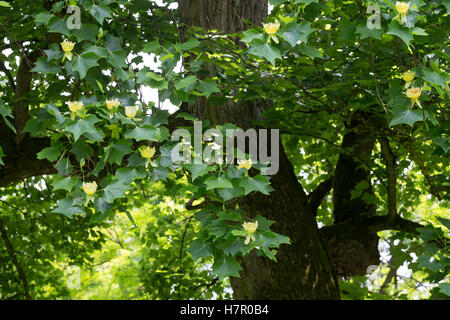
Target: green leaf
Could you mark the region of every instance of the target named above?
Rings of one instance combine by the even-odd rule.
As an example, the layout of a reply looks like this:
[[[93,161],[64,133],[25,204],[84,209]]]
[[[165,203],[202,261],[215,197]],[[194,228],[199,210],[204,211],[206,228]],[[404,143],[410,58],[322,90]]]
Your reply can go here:
[[[298,48],[299,51],[304,54],[308,56],[313,59],[316,58],[322,58],[322,53],[316,48],[312,46],[302,43]]]
[[[96,25],[90,24],[86,24],[82,23],[81,29],[73,29],[72,32],[75,37],[76,37],[78,42],[85,41],[90,41],[94,43],[97,41],[96,36],[98,33],[98,28]]]
[[[99,58],[106,58],[108,55],[108,53],[105,48],[96,46],[89,45],[84,48],[85,49],[83,53],[84,54],[93,54],[97,56]]]
[[[358,33],[362,36],[359,38],[364,39],[369,38],[369,37],[377,39],[382,39],[383,31],[383,29],[371,29],[367,28],[366,24],[359,24],[356,29],[356,33]]]
[[[421,238],[426,241],[430,241],[435,240],[440,238],[440,232],[432,227],[427,227],[425,228],[419,228],[415,229],[419,232]]]
[[[182,118],[188,121],[196,121],[199,119],[195,117],[190,114],[189,114],[185,112],[180,112],[182,113],[177,113],[175,117],[176,118]]]
[[[42,57],[40,58],[39,58],[35,64],[35,65],[31,71],[31,72],[35,72],[45,74],[43,75],[50,74],[55,74],[60,72],[62,70],[59,66],[52,64],[47,61],[47,57]]]
[[[260,175],[257,176],[253,178],[251,177],[243,177],[240,183],[240,186],[244,188],[244,191],[245,195],[249,194],[250,192],[257,191],[267,195],[273,190],[270,186],[270,183],[268,179]]]
[[[450,296],[450,283],[443,283],[439,284],[439,286],[440,289],[445,295]],[[448,8],[447,11],[449,12]]]
[[[125,213],[130,221],[135,227],[137,226],[135,221],[133,217],[129,211],[125,211]]]
[[[197,81],[197,77],[192,75],[186,77],[175,81],[174,84],[175,88],[178,90],[182,89],[189,86],[193,84]]]
[[[224,201],[228,201],[234,198],[236,198],[241,196],[244,194],[244,190],[243,189],[238,187],[233,187],[235,188],[229,188],[221,189],[217,190],[217,191],[220,196]]]
[[[192,176],[192,181],[194,181],[199,177],[204,175],[208,173],[209,169],[209,167],[206,163],[202,163],[200,164],[185,164],[184,166],[191,172]]]
[[[237,211],[220,211],[217,215],[217,217],[219,220],[234,221],[242,222],[243,221],[242,214],[243,216],[243,212]],[[223,190],[222,188],[221,190]]]
[[[448,219],[441,217],[436,217],[438,221],[439,220],[450,232],[450,219]]]
[[[9,117],[13,118],[13,116],[10,109],[5,105],[4,104],[2,100],[0,100],[0,114],[7,125],[15,134],[16,132],[14,125],[6,118]]]
[[[423,116],[422,111],[416,110],[411,110],[407,107],[403,107],[399,106],[401,107],[397,107],[393,108],[390,112],[394,115],[390,123],[390,126],[394,126],[400,124],[406,124],[412,127],[415,122],[421,121],[423,120]]]
[[[276,6],[284,3],[288,1],[289,0],[269,0],[269,3],[274,6]]]
[[[73,167],[69,160],[70,159],[64,158],[60,160],[59,160],[54,167],[56,168],[59,174],[66,176],[70,174],[73,170]]]
[[[38,25],[43,24],[47,25],[51,19],[52,17],[53,19],[54,15],[49,13],[48,11],[43,11],[34,16],[34,19],[35,21]]]
[[[89,12],[93,18],[94,17],[99,23],[99,24],[103,24],[103,20],[106,18],[111,18],[111,10],[109,7],[102,5],[92,5],[92,6],[89,10]]]
[[[446,8],[447,14],[450,14],[450,1],[448,0],[443,0],[443,4]]]
[[[112,205],[106,202],[101,198],[96,198],[94,201],[94,206],[96,213],[101,213],[103,214],[110,210],[112,207]],[[97,217],[95,218],[100,218],[96,221],[100,221],[104,220],[105,216],[101,216],[103,217]]]
[[[200,45],[200,41],[199,41],[195,38],[190,38],[188,41],[183,43],[184,44],[179,44],[175,45],[175,47],[181,50],[190,50],[199,46]]]
[[[446,153],[449,151],[450,151],[450,138],[446,138],[436,137],[437,138],[433,138],[433,143],[438,146]]]
[[[131,147],[132,147],[132,143],[129,141],[125,140],[121,140],[113,144],[109,147],[110,149],[108,161],[109,162],[113,164],[116,163],[117,165],[121,165],[124,156],[131,153],[133,151]]]
[[[85,159],[90,157],[93,155],[94,151],[83,139],[78,139],[74,144],[70,150],[70,152],[74,154],[75,155],[78,162],[80,162],[83,158]]]
[[[97,62],[99,58],[95,55],[91,53],[85,53],[83,54],[75,57],[73,62],[72,63],[72,69],[73,71],[77,71],[79,74],[81,79],[83,79],[86,75],[89,69],[90,69],[95,66],[99,66]]]
[[[237,229],[233,230],[232,231],[231,233],[236,236],[244,236],[244,237],[248,234],[247,231],[243,230],[235,230]]]
[[[43,50],[45,54],[47,57],[47,61],[49,62],[53,60],[57,60],[59,61],[61,60],[63,56],[63,52],[59,50],[59,49],[58,45],[54,44],[52,44],[47,50]]]
[[[255,217],[255,221],[258,221],[258,230],[261,231],[270,231],[270,226],[272,226],[275,222],[264,217],[259,214]]]
[[[220,92],[220,90],[217,86],[216,82],[212,79],[203,79],[205,80],[201,80],[196,84],[195,89],[199,90],[201,93],[207,97],[208,97],[213,93]]]
[[[57,207],[51,212],[63,214],[64,215],[71,219],[72,218],[74,214],[84,214],[84,212],[83,208],[79,207],[80,206],[75,205],[72,199],[60,199],[56,204]]]
[[[107,57],[107,61],[113,66],[117,69],[125,68],[129,66],[127,65],[126,60],[126,55],[124,51],[121,51],[117,52],[109,52]]]
[[[157,51],[160,47],[160,45],[159,40],[154,40],[154,41],[144,44],[142,51],[146,53],[153,53]]]
[[[46,109],[49,114],[55,117],[59,124],[64,122],[64,117],[59,110],[54,104],[49,104]]]
[[[311,28],[311,24],[308,22],[302,22],[298,25],[295,21],[291,21],[291,22],[287,24],[282,34],[288,43],[293,47],[295,47],[298,41],[303,41],[301,42],[307,43],[309,34],[310,34],[315,30]]]
[[[243,32],[243,34],[244,35],[241,39],[241,41],[245,43],[249,43],[256,39],[263,40],[264,36],[264,34],[260,31],[256,29],[249,29]]]
[[[439,271],[443,266],[440,262],[435,259],[434,258],[431,262],[431,257],[430,257],[426,255],[423,255],[418,258],[418,264],[419,268],[425,268],[430,270],[434,272],[439,272]]]
[[[87,133],[94,133],[98,131],[95,126],[96,123],[100,121],[95,115],[90,115],[83,119],[75,120],[70,121],[68,125],[66,127],[66,131],[67,131],[73,134],[75,142],[77,140],[78,140],[81,135]]]
[[[263,246],[266,247],[278,248],[281,244],[290,244],[290,238],[273,232],[268,231],[270,232],[266,232],[262,233],[263,239]]]
[[[161,81],[165,79],[159,74],[157,74],[151,71],[146,73],[146,76],[151,78],[152,79],[157,81]]]
[[[43,159],[47,159],[51,162],[53,162],[57,160],[60,156],[63,149],[62,145],[57,145],[59,146],[51,147],[47,147],[42,150],[38,153],[37,154],[37,158],[41,160]]]
[[[49,21],[53,21],[49,23],[48,24],[48,31],[54,33],[60,33],[68,37],[70,37],[71,33],[67,26],[67,25],[66,21],[55,16]]]
[[[215,258],[215,260],[212,269],[213,267],[213,271],[219,278],[219,280],[223,280],[225,278],[230,276],[239,277],[239,271],[243,269],[242,268],[234,257],[227,255],[222,256],[224,257],[219,257]]]
[[[447,87],[447,81],[450,81],[450,76],[444,73],[437,73],[427,68],[424,68],[420,70],[423,75],[423,79],[432,84],[439,85],[437,86]]]
[[[410,43],[413,39],[413,34],[411,29],[404,28],[402,27],[398,24],[394,22],[393,22],[389,25],[389,29],[387,33],[388,34],[390,34],[395,35],[404,41],[408,48]]]
[[[190,244],[189,248],[187,248],[187,250],[192,256],[194,260],[196,260],[209,257],[211,254],[211,250],[210,243],[208,242],[203,241],[199,239],[193,240]]]
[[[226,178],[222,177],[216,177],[212,176],[207,179],[206,179],[204,183],[207,185],[207,190],[215,189],[228,188],[233,188],[233,186],[230,180]]]
[[[158,139],[156,139],[157,128],[151,125],[146,125],[144,126],[135,128],[126,132],[124,136],[127,139],[134,139],[137,141],[141,141],[145,140],[152,141],[158,141]]]
[[[427,36],[429,34],[424,29],[419,27],[415,27],[413,31],[413,35]]]
[[[53,186],[53,190],[65,190],[69,192],[71,192],[74,187],[81,182],[79,178],[75,177],[67,177],[57,176],[51,185]]]
[[[220,247],[226,255],[229,255],[234,256],[239,253],[243,252],[246,250],[246,246],[244,242],[244,239],[240,238],[236,238],[232,239],[229,239],[223,243]]]
[[[142,179],[146,177],[146,172],[144,168],[121,168],[116,171],[116,178],[128,185],[130,183],[134,180],[137,179]]]
[[[269,61],[272,65],[275,65],[275,60],[277,59],[281,59],[281,54],[279,50],[271,45],[272,41],[270,42],[260,40],[256,39],[257,40],[253,41],[251,46],[249,50],[249,53],[264,58]]]
[[[108,185],[104,190],[104,200],[108,203],[113,203],[116,199],[125,197],[125,192],[131,188],[130,186],[125,184],[125,182],[121,180],[118,180]]]

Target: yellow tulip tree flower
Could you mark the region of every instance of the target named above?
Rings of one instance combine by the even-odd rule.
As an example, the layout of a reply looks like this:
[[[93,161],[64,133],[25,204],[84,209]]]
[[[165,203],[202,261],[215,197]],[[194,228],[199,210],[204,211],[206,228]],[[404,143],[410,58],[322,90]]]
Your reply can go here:
[[[67,102],[69,109],[72,113],[72,114],[71,118],[74,119],[76,115],[77,112],[82,110],[84,105],[82,101],[71,101]]]
[[[63,62],[66,57],[70,62],[72,60],[73,54],[71,51],[73,50],[75,43],[72,42],[67,40],[63,40],[65,41],[61,42],[61,46],[64,52],[63,60]]]
[[[139,150],[142,157],[146,159],[147,160],[145,166],[147,168],[149,163],[151,163],[151,160],[156,152],[156,149],[153,147],[145,146],[141,146]]]
[[[238,165],[239,169],[246,168],[244,169],[250,170],[251,166],[252,168],[252,163],[251,159],[245,160],[246,159],[242,160],[238,160]]]
[[[243,242],[247,245],[250,241],[254,241],[256,240],[254,234],[256,231],[258,227],[258,221],[254,221],[256,222],[244,222],[242,226],[247,233],[245,242]]]
[[[126,107],[125,108],[125,113],[128,118],[133,119],[134,119],[137,113],[138,109],[136,106],[128,106]]]
[[[419,98],[421,94],[422,89],[420,88],[415,87],[407,89],[406,93],[407,97],[411,99],[411,104],[410,108],[412,108],[416,103],[421,109],[422,107],[419,101]]]
[[[92,202],[94,198],[94,194],[96,193],[98,187],[96,181],[89,183],[84,182],[82,188],[86,195],[86,199],[85,206],[92,200]]]
[[[409,88],[410,84],[411,84],[415,77],[415,72],[408,70],[408,71],[402,74],[402,78],[406,83],[405,82],[405,87],[406,89]]]
[[[154,155],[156,151],[157,150],[153,147],[144,146],[146,147],[141,147],[140,152],[142,157],[148,160],[150,160]]]
[[[263,24],[263,25],[265,32],[271,37],[268,39],[272,38],[274,42],[278,44],[279,42],[278,38],[277,38],[276,34],[280,27],[280,22],[279,24],[278,20],[275,20],[275,23],[271,23]]]
[[[410,6],[410,2],[401,2],[397,1],[396,4],[396,8],[397,10],[400,14],[402,23],[405,24],[406,24],[407,20],[407,16],[406,15],[408,11]]]

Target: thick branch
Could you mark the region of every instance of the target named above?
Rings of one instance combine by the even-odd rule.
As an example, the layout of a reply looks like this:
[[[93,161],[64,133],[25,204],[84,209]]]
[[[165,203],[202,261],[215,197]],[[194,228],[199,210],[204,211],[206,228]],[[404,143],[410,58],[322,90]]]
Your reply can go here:
[[[10,242],[2,219],[0,217],[0,230],[1,236],[6,246],[7,251],[14,265],[15,266],[23,285],[25,293],[26,298],[29,300],[33,299],[32,298],[30,294],[29,285],[27,278],[22,268],[17,259],[16,254]]]
[[[420,228],[425,228],[422,224],[405,219],[399,216],[395,216],[395,218],[391,221],[389,221],[389,218],[385,216],[378,216],[374,217],[370,217],[365,220],[365,224],[368,225],[370,231],[374,233],[379,231],[390,230],[394,230],[401,231],[415,235],[417,235],[420,233],[415,229]]]
[[[13,113],[15,120],[15,126],[17,134],[15,138],[15,142],[18,146],[26,135],[22,132],[29,118],[29,102],[26,96],[30,91],[31,87],[32,74],[30,71],[33,66],[30,62],[33,63],[42,55],[41,51],[35,51],[23,59],[19,67],[16,79],[15,100]]]
[[[361,165],[369,162],[375,140],[373,132],[367,129],[367,122],[373,121],[374,115],[361,111],[357,111],[352,117],[348,131],[344,136],[342,147],[349,151],[340,153],[335,170],[333,180],[333,198],[334,210],[333,214],[336,224],[349,219],[354,219],[362,215],[373,215],[375,212],[375,206],[367,203],[363,198],[364,194],[373,194],[370,177],[370,171]],[[353,197],[352,192],[360,182],[366,182],[368,186],[359,197]]]
[[[4,166],[0,166],[0,188],[14,182],[20,181],[24,179],[39,175],[56,173],[56,170],[50,162],[46,160],[38,160],[36,156],[43,148],[47,147],[50,143],[49,139],[41,138],[32,138],[28,136],[22,141],[20,147],[14,144],[6,145],[2,145],[6,151],[4,160],[5,164]]]
[[[331,177],[324,181],[319,184],[317,188],[308,195],[308,201],[311,209],[315,217],[317,214],[317,210],[325,196],[329,193],[332,187],[333,178]]]

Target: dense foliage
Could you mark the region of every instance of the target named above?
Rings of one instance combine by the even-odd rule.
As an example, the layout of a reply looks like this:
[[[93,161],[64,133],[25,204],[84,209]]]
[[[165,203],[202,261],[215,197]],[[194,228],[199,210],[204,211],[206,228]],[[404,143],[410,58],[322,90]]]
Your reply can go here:
[[[450,295],[448,242],[450,226],[449,205],[449,66],[450,0],[398,2],[387,1],[270,0],[271,10],[265,25],[246,24],[246,30],[232,34],[189,26],[182,22],[175,1],[80,0],[76,1],[17,0],[0,2],[0,133],[0,230],[2,237],[0,252],[0,295],[1,299],[105,298],[132,299],[231,298],[228,276],[239,277],[242,258],[253,252],[277,262],[277,249],[291,244],[288,236],[272,231],[277,222],[239,207],[239,199],[256,192],[266,196],[273,192],[271,177],[263,174],[266,163],[245,162],[181,163],[173,160],[173,150],[187,151],[194,158],[218,148],[215,139],[204,141],[201,147],[170,139],[173,131],[181,128],[193,134],[193,121],[202,120],[203,132],[215,127],[226,137],[226,129],[238,129],[236,124],[208,120],[183,108],[203,99],[216,106],[257,101],[265,107],[264,120],[253,121],[255,127],[279,128],[285,150],[299,180],[308,195],[334,176],[341,155],[356,154],[357,146],[344,143],[346,133],[364,134],[374,141],[366,154],[357,154],[358,165],[351,169],[363,168],[367,173],[352,190],[348,202],[359,201],[366,210],[360,218],[388,217],[391,224],[400,216],[403,224],[379,229],[381,261],[364,275],[339,277],[342,299],[445,298]],[[319,226],[330,226],[337,222],[334,196],[325,194],[315,209]],[[81,278],[81,287],[71,287],[66,280],[74,266]],[[162,108],[163,102],[184,110],[173,114]],[[144,93],[156,88],[159,97],[150,102]],[[421,228],[402,227],[405,220],[421,223]]]

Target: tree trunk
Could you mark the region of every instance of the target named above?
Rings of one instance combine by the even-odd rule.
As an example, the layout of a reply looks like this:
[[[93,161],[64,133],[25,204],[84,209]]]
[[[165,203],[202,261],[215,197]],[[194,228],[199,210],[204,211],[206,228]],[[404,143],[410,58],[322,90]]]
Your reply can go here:
[[[282,245],[278,251],[276,263],[253,253],[239,261],[243,268],[240,278],[231,278],[235,299],[339,299],[338,285],[333,273],[332,268],[306,195],[280,143],[280,168],[278,173],[271,178],[271,184],[275,190],[268,196],[257,193],[253,193],[238,201],[239,206],[251,216],[261,215],[276,222],[273,227],[274,231],[290,237],[292,245]],[[188,27],[193,25],[230,33],[246,30],[247,26],[242,22],[246,19],[260,26],[269,11],[267,1],[255,0],[224,0],[220,1],[200,0],[179,0],[180,13],[182,22]],[[258,101],[245,105],[230,102],[220,107],[211,105],[203,98],[199,98],[195,106],[183,106],[184,110],[196,115],[205,115],[201,118],[215,124],[230,122],[247,128],[252,120],[260,120],[264,102]]]

